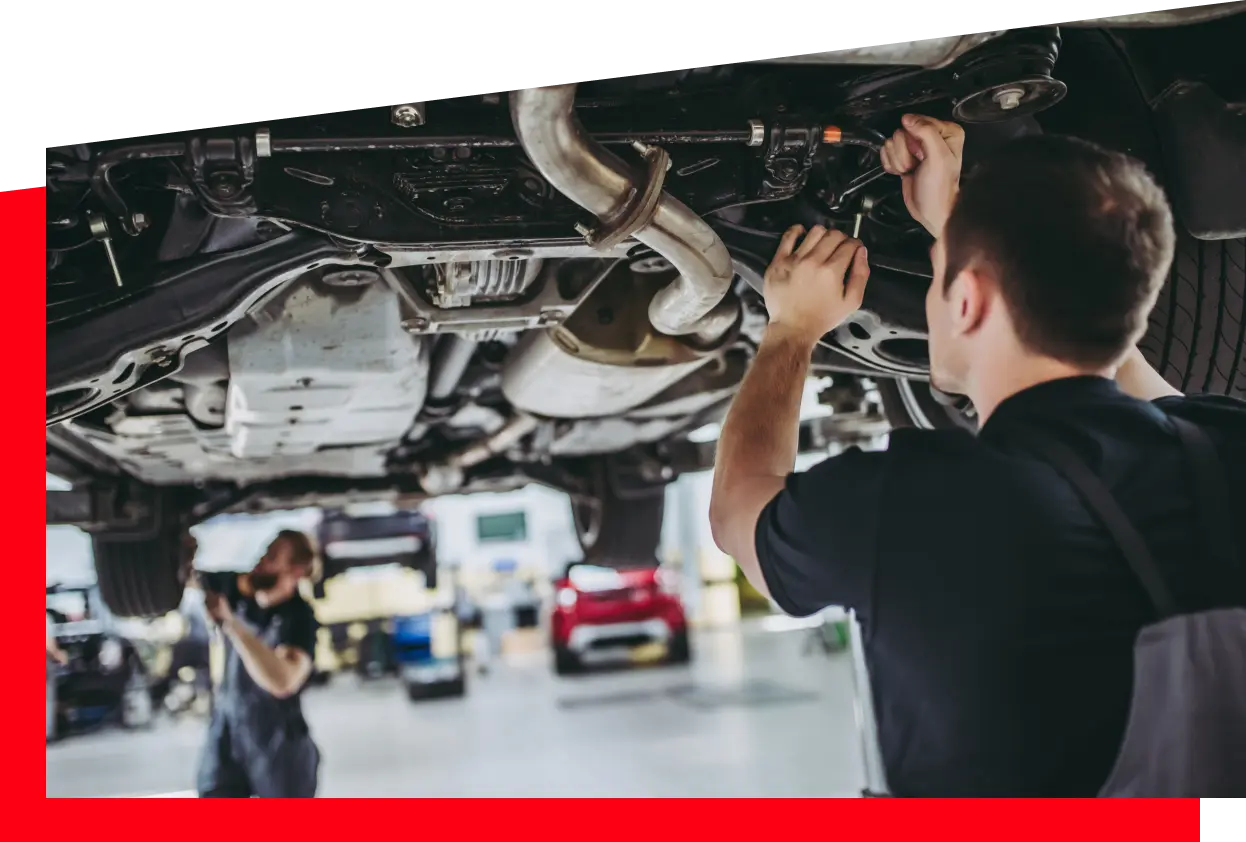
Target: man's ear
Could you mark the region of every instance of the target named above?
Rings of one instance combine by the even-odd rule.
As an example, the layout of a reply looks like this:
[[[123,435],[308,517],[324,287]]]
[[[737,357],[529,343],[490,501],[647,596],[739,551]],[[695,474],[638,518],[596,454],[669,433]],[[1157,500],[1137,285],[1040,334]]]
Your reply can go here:
[[[974,333],[983,323],[989,313],[994,283],[980,268],[972,264],[963,269],[951,282],[948,293],[951,306],[951,325],[954,333],[958,335],[966,335]]]

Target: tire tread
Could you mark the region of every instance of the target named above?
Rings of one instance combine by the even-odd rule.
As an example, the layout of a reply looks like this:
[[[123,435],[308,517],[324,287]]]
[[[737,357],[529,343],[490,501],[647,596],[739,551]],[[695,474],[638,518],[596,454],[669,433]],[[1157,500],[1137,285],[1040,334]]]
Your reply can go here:
[[[1166,284],[1148,321],[1148,331],[1140,345],[1144,355],[1171,384],[1183,391],[1246,398],[1246,239],[1200,241],[1179,232],[1176,254]]]
[[[109,610],[119,617],[158,617],[177,609],[181,602],[184,586],[178,566],[181,537],[177,530],[168,530],[150,538],[125,535],[96,535],[91,538],[100,595]]]

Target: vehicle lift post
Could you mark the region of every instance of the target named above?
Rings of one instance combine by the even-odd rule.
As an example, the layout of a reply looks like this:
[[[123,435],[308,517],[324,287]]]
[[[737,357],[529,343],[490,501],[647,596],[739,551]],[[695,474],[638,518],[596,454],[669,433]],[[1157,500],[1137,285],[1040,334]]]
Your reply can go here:
[[[862,746],[862,756],[865,775],[865,785],[862,791],[862,797],[887,797],[891,794],[888,788],[878,740],[876,718],[868,668],[865,658],[862,629],[854,612],[849,612],[849,647],[853,665],[855,718]]]

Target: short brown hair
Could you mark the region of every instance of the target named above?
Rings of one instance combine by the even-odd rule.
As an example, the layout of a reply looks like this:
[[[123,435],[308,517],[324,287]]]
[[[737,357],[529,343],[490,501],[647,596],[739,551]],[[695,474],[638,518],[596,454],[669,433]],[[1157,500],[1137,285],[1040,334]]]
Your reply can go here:
[[[314,568],[316,560],[316,550],[311,539],[307,534],[300,531],[289,529],[279,531],[274,540],[284,540],[291,548],[293,564],[300,567]]]
[[[985,269],[996,282],[1023,345],[1029,350],[1075,365],[1097,368],[1113,364],[1139,339],[1172,262],[1175,240],[1172,212],[1162,190],[1139,161],[1079,139],[1053,135],[1020,138],[998,148],[966,175],[945,230],[946,267],[944,290],[961,271],[975,264]]]

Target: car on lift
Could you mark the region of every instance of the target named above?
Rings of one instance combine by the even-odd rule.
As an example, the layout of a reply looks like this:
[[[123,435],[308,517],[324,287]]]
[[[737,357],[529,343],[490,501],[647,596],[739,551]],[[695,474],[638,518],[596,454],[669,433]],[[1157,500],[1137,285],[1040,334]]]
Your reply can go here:
[[[554,587],[555,595],[550,627],[555,672],[559,675],[578,673],[601,653],[625,653],[647,645],[660,644],[665,645],[667,663],[687,664],[692,656],[686,614],[680,597],[676,573],[654,562],[638,566],[575,562],[570,565]]]
[[[433,520],[428,514],[415,509],[370,513],[353,513],[348,509],[323,510],[317,531],[320,552],[321,570],[315,584],[316,598],[323,598],[325,582],[353,568],[382,566],[394,564],[424,573],[426,587],[431,590],[437,588],[437,563]]]
[[[567,492],[584,557],[602,566],[628,566],[654,558],[663,518],[663,487],[680,474],[712,466],[712,450],[691,433],[720,421],[747,368],[767,319],[760,291],[765,264],[788,225],[819,223],[858,233],[869,248],[872,274],[862,310],[820,342],[811,364],[837,409],[805,438],[847,437],[877,420],[873,394],[893,425],[974,427],[973,406],[929,386],[923,299],[931,277],[928,234],[906,212],[898,181],[879,168],[878,146],[907,110],[958,120],[966,127],[965,166],[1008,138],[1035,132],[1069,133],[1135,155],[1158,175],[1177,210],[1179,251],[1141,347],[1166,378],[1183,389],[1246,396],[1246,107],[1246,3],[1202,7],[493,94],[47,150],[47,469],[74,487],[48,496],[49,522],[77,524],[92,533],[97,570],[114,612],[155,615],[177,606],[186,574],[175,550],[182,529],[215,514],[389,498],[404,506],[441,494],[501,491],[536,482]]]
[[[55,707],[48,740],[56,739],[68,732],[93,728],[112,722],[128,728],[142,727],[151,723],[153,710],[152,696],[147,666],[136,644],[118,631],[107,610],[101,605],[96,587],[51,585],[46,588],[46,608],[57,644],[66,657],[65,663],[55,665]]]

